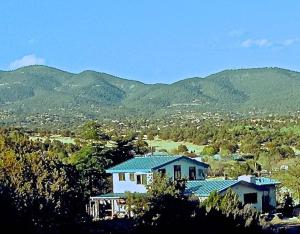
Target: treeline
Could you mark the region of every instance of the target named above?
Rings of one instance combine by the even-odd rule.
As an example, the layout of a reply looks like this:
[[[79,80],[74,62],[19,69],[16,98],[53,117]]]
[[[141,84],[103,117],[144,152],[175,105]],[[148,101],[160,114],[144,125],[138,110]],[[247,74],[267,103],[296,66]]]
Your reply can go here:
[[[83,233],[83,229],[91,220],[86,213],[85,206],[88,202],[89,196],[109,192],[111,188],[105,169],[133,157],[136,147],[131,140],[118,139],[113,147],[107,147],[106,144],[110,137],[104,133],[100,132],[96,123],[89,123],[77,130],[81,135],[81,141],[77,141],[75,145],[71,144],[64,144],[58,141],[31,141],[28,136],[20,129],[0,129],[0,183],[1,229],[7,230],[11,233]]]

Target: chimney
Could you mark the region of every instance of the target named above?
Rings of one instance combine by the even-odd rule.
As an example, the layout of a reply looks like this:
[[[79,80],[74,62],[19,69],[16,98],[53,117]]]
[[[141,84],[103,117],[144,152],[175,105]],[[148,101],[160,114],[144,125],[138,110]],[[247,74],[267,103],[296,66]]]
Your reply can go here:
[[[256,184],[256,177],[252,175],[243,175],[238,177],[238,181],[247,181],[245,182]]]

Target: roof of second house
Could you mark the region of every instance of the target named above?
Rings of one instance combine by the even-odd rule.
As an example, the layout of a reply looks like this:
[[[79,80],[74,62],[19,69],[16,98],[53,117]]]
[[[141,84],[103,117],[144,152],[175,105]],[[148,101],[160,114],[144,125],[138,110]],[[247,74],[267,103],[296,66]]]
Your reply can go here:
[[[255,180],[255,184],[259,186],[268,185],[273,185],[280,184],[280,182],[271,178],[265,177],[257,177]]]
[[[194,194],[197,196],[202,197],[206,197],[210,195],[210,193],[215,191],[217,192],[221,192],[233,186],[234,185],[239,183],[241,181],[233,180],[195,180],[193,181],[187,181],[186,186],[186,193],[190,194]]]
[[[150,156],[138,156],[132,159],[126,161],[113,167],[105,171],[108,173],[129,172],[150,172],[163,166],[181,159],[184,159],[189,160],[196,164],[206,168],[210,167],[209,166],[208,164],[201,162],[185,156],[175,155],[177,156],[163,155],[152,155]]]

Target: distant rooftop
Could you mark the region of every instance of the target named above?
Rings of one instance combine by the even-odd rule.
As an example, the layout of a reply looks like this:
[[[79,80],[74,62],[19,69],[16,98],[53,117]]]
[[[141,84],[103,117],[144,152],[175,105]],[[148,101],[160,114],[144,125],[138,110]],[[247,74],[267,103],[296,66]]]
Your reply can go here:
[[[193,159],[185,156],[179,155],[174,155],[174,156],[163,154],[158,154],[156,153],[152,155],[150,154],[142,156],[137,156],[134,158],[124,162],[109,169],[105,171],[108,173],[129,172],[127,173],[134,172],[146,172],[144,173],[150,172],[163,166],[183,158],[184,159],[189,160],[196,164],[200,165],[206,168],[210,167],[209,166],[208,164]]]
[[[259,186],[264,185],[273,185],[280,184],[280,182],[276,180],[270,178],[264,177],[256,177],[255,180],[255,184]]]

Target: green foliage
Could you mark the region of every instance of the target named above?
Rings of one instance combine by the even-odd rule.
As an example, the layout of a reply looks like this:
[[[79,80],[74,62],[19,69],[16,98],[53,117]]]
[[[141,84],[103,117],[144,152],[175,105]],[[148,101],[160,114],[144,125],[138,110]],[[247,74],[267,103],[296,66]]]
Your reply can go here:
[[[1,196],[9,196],[11,208],[16,210],[14,221],[22,225],[25,224],[27,231],[36,230],[47,230],[54,232],[55,228],[54,223],[57,227],[71,224],[76,225],[77,220],[85,216],[84,211],[84,202],[78,182],[78,173],[71,167],[62,163],[59,158],[45,153],[41,154],[35,153],[30,153],[17,155],[13,150],[2,152],[0,156],[0,185],[7,189]]]
[[[136,153],[137,154],[138,154],[142,155],[148,153],[150,151],[148,143],[145,141],[140,139],[138,140],[134,143],[134,147],[136,150],[135,149]]]
[[[203,155],[207,155],[211,156],[217,154],[219,151],[219,149],[212,145],[208,145],[210,146],[205,146],[203,149],[202,153]]]
[[[284,171],[279,171],[275,173],[274,172],[274,177],[280,181],[281,182],[281,186],[283,186],[289,189],[291,192],[294,198],[300,199],[300,179],[299,181],[300,175],[300,160],[298,159],[296,159],[293,164],[289,166],[288,170]]]
[[[109,140],[109,136],[108,136],[104,133],[101,130],[101,126],[97,123],[93,121],[88,121],[80,128],[79,133],[80,138],[84,139],[85,140]]]
[[[237,223],[242,227],[259,229],[260,222],[259,219],[259,213],[253,208],[248,204],[243,206],[239,199],[237,194],[230,189],[222,196],[215,192],[211,193],[209,197],[201,204],[206,209],[208,217],[209,216],[213,215],[217,212],[219,212],[223,215],[227,217]]]
[[[80,151],[72,155],[69,159],[69,163],[75,167],[79,173],[80,177],[80,183],[85,196],[86,200],[92,195],[104,193],[108,187],[107,175],[106,174],[105,169],[112,165],[112,161],[107,158],[106,151],[103,146],[95,145],[88,145],[83,147]]]
[[[126,209],[128,213],[131,217],[132,213],[134,217],[141,217],[148,208],[148,197],[143,194],[137,193],[125,192],[126,205]]]
[[[89,71],[75,74],[44,66],[30,66],[13,71],[0,73],[0,81],[2,85],[0,89],[0,104],[5,104],[4,108],[25,116],[29,113],[45,113],[55,109],[57,115],[65,117],[77,117],[82,115],[86,118],[118,116],[120,118],[130,116],[147,116],[159,115],[166,116],[177,112],[178,106],[190,110],[200,113],[205,112],[236,112],[247,113],[251,111],[263,113],[285,113],[299,110],[300,95],[298,91],[300,80],[298,73],[282,69],[272,68],[228,70],[203,78],[186,79],[169,85],[162,84],[150,85],[135,81],[122,79],[108,74]],[[196,142],[206,144],[204,138],[199,137]],[[272,90],[272,92],[265,92],[265,90]]]
[[[103,145],[97,140],[96,142],[88,140],[79,145],[65,144],[59,141],[50,141],[49,138],[44,141],[30,141],[25,131],[21,129],[0,129],[0,204],[7,216],[5,226],[9,226],[13,234],[15,228],[17,233],[23,232],[30,233],[78,233],[82,231],[81,228],[90,220],[86,213],[85,206],[90,195],[99,194],[107,192],[109,183],[105,169],[132,157],[133,144],[129,141],[118,140],[114,148],[106,148],[106,141]]]
[[[178,153],[184,153],[188,152],[188,149],[186,145],[180,144],[177,148]]]
[[[251,166],[250,162],[242,163],[236,162],[232,162],[234,163],[229,163],[225,165],[224,171],[227,176],[231,178],[236,178],[241,175],[250,174],[251,174],[254,172],[254,168],[252,167]]]
[[[176,233],[184,227],[184,232],[189,233],[193,233],[201,227],[201,232],[206,233],[220,233],[224,232],[235,233],[263,233],[262,228],[259,223],[258,214],[255,210],[248,205],[243,206],[234,192],[229,190],[222,196],[215,192],[208,197],[200,207],[199,201],[186,196],[182,193],[177,191],[175,183],[164,179],[163,177],[159,176],[152,184],[152,189],[154,189],[153,195],[149,197],[147,209],[142,211],[136,220],[137,223],[135,233]]]

